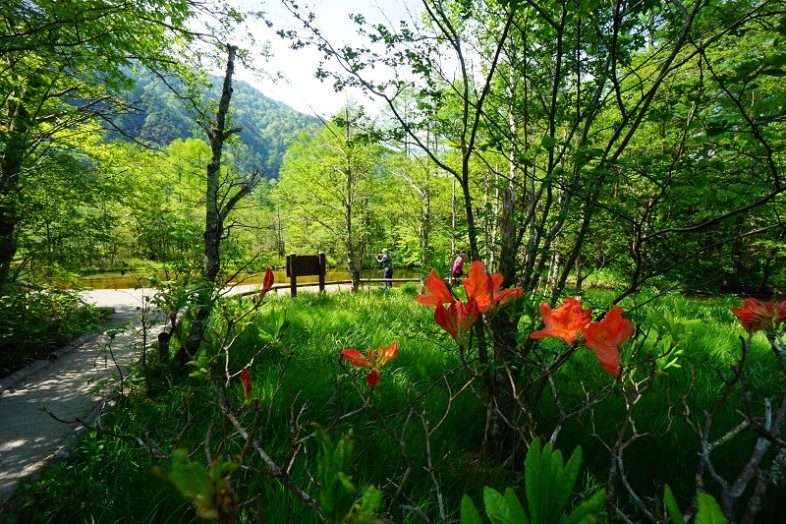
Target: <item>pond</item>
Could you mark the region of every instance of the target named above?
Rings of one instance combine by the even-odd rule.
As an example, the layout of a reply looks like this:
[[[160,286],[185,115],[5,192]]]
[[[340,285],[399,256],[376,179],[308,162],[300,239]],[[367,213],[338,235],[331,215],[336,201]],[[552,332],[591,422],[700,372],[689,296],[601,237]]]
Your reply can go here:
[[[137,271],[139,272],[109,272],[84,276],[81,280],[84,286],[96,289],[119,289],[149,286],[147,278],[153,275],[149,272]],[[264,277],[264,272],[257,273],[241,273],[232,281],[238,284],[261,284]],[[351,280],[351,275],[346,271],[327,270],[325,281]],[[394,279],[405,278],[418,278],[419,274],[411,270],[403,269],[394,269]],[[289,284],[285,270],[274,270],[274,284]],[[362,270],[361,279],[373,278],[377,279],[382,278],[382,270]],[[300,276],[297,283],[305,283],[318,282],[318,276]],[[158,278],[166,278],[165,275],[159,274]]]

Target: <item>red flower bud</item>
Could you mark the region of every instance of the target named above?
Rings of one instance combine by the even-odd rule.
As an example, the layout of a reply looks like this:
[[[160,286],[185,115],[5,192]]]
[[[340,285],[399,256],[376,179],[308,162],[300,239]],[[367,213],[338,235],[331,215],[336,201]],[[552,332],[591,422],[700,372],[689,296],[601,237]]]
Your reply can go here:
[[[271,288],[274,282],[274,275],[271,268],[267,266],[265,276],[263,280],[263,284],[259,292],[263,295],[267,293]]]
[[[252,392],[251,376],[249,371],[245,368],[243,368],[240,373],[240,378],[244,391],[245,396],[248,397]]]

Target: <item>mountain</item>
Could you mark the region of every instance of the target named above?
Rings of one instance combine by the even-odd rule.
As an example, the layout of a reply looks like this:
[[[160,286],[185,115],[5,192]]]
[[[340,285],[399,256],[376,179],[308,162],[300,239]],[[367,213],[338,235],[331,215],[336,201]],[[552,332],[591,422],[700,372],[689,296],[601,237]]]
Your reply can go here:
[[[268,179],[277,178],[285,152],[294,141],[301,130],[320,121],[315,117],[301,113],[280,102],[270,99],[246,82],[234,80],[231,107],[232,125],[241,128],[239,138],[247,149],[240,167],[244,170],[251,170],[258,167]],[[137,89],[128,95],[130,104],[136,109],[135,113],[125,115],[116,124],[123,132],[110,132],[110,138],[131,138],[155,145],[164,146],[176,139],[192,137],[205,139],[204,132],[197,126],[186,105],[160,81],[142,78],[137,78]],[[214,88],[205,96],[212,100],[217,100],[223,78],[213,77]]]

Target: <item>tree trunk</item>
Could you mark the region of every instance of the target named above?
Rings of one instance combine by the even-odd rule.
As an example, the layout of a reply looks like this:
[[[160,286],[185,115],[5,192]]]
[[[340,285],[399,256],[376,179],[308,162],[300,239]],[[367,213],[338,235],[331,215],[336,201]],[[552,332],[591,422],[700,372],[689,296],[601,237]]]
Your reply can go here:
[[[224,229],[223,221],[228,211],[227,207],[220,209],[219,190],[221,162],[224,142],[235,130],[225,131],[226,116],[229,110],[232,93],[232,78],[234,67],[234,59],[237,47],[229,45],[227,63],[222,92],[213,128],[207,131],[210,140],[211,152],[211,160],[206,169],[206,207],[204,239],[204,254],[202,274],[204,285],[198,294],[192,326],[184,342],[176,356],[177,361],[184,363],[196,354],[203,340],[214,301],[213,296],[216,279],[221,269],[220,252],[220,244]]]
[[[0,288],[9,283],[11,272],[11,265],[17,249],[17,233],[16,229],[19,218],[17,210],[17,206],[19,199],[19,176],[21,172],[24,152],[28,150],[28,137],[27,114],[23,104],[11,101],[7,103],[7,109],[9,121],[6,125],[7,141],[4,148],[0,153]]]

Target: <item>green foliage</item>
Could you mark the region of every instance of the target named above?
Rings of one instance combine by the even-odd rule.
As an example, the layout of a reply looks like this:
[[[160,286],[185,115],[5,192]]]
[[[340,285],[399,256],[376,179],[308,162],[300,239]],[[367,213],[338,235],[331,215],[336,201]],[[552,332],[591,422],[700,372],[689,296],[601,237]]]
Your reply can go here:
[[[50,353],[97,326],[101,316],[106,313],[81,303],[75,293],[49,288],[36,291],[25,291],[18,287],[9,287],[0,292],[0,376],[4,376],[38,359],[46,358]]]
[[[470,514],[471,500],[462,501],[462,494],[484,494],[477,523],[493,518],[484,509],[491,508],[496,522],[519,515],[518,505],[528,521],[560,515],[580,521],[604,493],[587,487],[603,481],[608,470],[608,452],[597,440],[613,438],[617,426],[596,421],[618,421],[626,406],[617,394],[594,405],[597,438],[588,437],[589,417],[564,426],[558,441],[562,450],[580,446],[584,473],[575,476],[578,450],[565,462],[558,451],[531,447],[522,474],[477,452],[483,437],[484,405],[472,394],[457,394],[467,381],[456,372],[461,366],[445,335],[435,328],[432,310],[395,291],[383,294],[357,293],[300,294],[297,298],[266,296],[266,306],[251,329],[230,348],[231,369],[252,359],[253,392],[262,407],[264,446],[275,461],[292,455],[293,433],[299,429],[292,412],[302,409],[303,424],[297,443],[326,450],[320,459],[317,452],[300,453],[290,469],[290,479],[319,500],[322,487],[333,486],[323,496],[333,499],[327,506],[346,508],[373,517],[376,510],[396,522],[419,521],[416,516],[380,502],[394,499],[398,485],[391,487],[390,478],[402,478],[401,438],[413,467],[401,494],[433,521],[439,520],[434,483],[428,475],[428,455],[441,458],[432,465],[445,505],[445,520],[451,522]],[[625,458],[627,478],[643,497],[656,498],[664,494],[651,489],[667,482],[683,493],[693,492],[697,443],[693,430],[662,407],[692,386],[691,405],[698,414],[712,407],[718,396],[717,375],[739,350],[739,323],[728,310],[729,300],[687,299],[676,294],[659,299],[677,321],[701,319],[680,342],[682,367],[671,367],[667,375],[657,376],[648,394],[636,406],[637,430],[653,435],[631,444]],[[175,522],[193,519],[195,509],[170,483],[151,478],[150,469],[156,461],[130,441],[99,434],[83,442],[74,460],[48,473],[41,483],[28,485],[14,506],[22,521]],[[224,429],[217,424],[211,389],[203,379],[167,379],[171,381],[152,396],[137,390],[108,409],[101,421],[116,434],[132,434],[156,444],[203,450],[208,430],[212,457],[230,457],[244,449],[242,439],[228,440],[227,446],[218,448]],[[263,502],[268,522],[316,522],[314,512],[268,475],[264,464],[250,452],[233,475],[231,486],[238,503],[258,496]],[[384,370],[371,400],[380,417],[363,404],[367,401],[354,389],[338,364],[337,353],[346,346],[362,349],[389,346],[392,339],[399,342],[399,357]],[[573,408],[596,383],[609,384],[591,351],[578,351],[553,378],[565,408]],[[784,391],[784,381],[771,371],[776,363],[763,335],[757,334],[749,359],[757,369],[755,396],[763,390]],[[287,311],[275,351],[261,351],[267,342],[256,326],[269,333],[276,329],[278,309]],[[254,414],[230,383],[229,400],[239,406],[238,417],[244,425],[251,425]],[[746,460],[745,443],[727,442],[730,469]],[[548,433],[556,413],[546,400],[535,415]],[[342,439],[321,444],[307,423],[314,421]],[[429,446],[424,442],[422,426],[413,422],[409,406],[435,430]],[[718,417],[715,428],[720,434],[736,425],[734,417]],[[620,495],[620,508],[635,522],[639,516]],[[240,519],[253,520],[254,504],[242,507]],[[569,495],[575,491],[595,494],[581,504]],[[500,493],[484,490],[484,486],[518,486]],[[207,462],[196,472],[202,480],[211,478]],[[556,509],[569,493],[563,514]],[[394,437],[380,429],[381,422],[389,426]],[[364,492],[366,485],[379,486],[379,491]],[[353,416],[337,422],[341,415],[352,412]],[[573,477],[574,487],[563,488]],[[602,304],[604,295],[593,299]],[[208,346],[203,353],[216,353]]]
[[[413,297],[419,294],[419,284],[412,282],[407,282],[400,286],[399,290],[402,294]]]
[[[577,448],[564,466],[561,453],[553,450],[550,442],[545,445],[541,452],[539,439],[535,439],[530,446],[525,461],[525,480],[524,487],[527,504],[526,511],[511,488],[506,489],[504,496],[492,488],[486,486],[483,491],[483,499],[486,514],[493,524],[534,524],[583,523],[595,522],[603,507],[605,491],[601,490],[581,503],[566,515],[569,500],[577,480],[581,459],[581,448]],[[461,503],[461,524],[479,524],[483,522],[477,509],[471,499],[465,495]]]
[[[180,522],[194,520],[194,514],[172,484],[151,473],[152,459],[123,441],[103,437],[94,432],[88,432],[67,459],[56,461],[42,471],[38,480],[20,484],[16,497],[3,506],[3,517],[8,516],[10,522],[27,522],[35,524],[59,522],[116,522],[129,519],[130,514],[135,522]],[[178,514],[177,518],[168,517],[174,513]]]
[[[697,502],[698,509],[692,522],[696,524],[726,524],[729,522],[716,500],[710,495],[706,493],[698,493]],[[669,516],[675,524],[684,524],[685,522],[672,491],[668,484],[664,488],[664,504]]]
[[[257,332],[261,340],[268,344],[279,340],[283,330],[287,323],[286,314],[287,310],[282,307],[272,307],[264,319],[256,322],[257,328]]]
[[[168,479],[183,495],[189,499],[196,509],[196,515],[206,520],[218,520],[223,511],[233,502],[231,492],[228,485],[228,479],[239,466],[237,463],[217,458],[207,467],[200,463],[190,460],[187,450],[175,450],[172,456],[172,463],[168,472],[158,468],[157,473]]]
[[[301,130],[319,121],[314,117],[297,112],[280,102],[270,99],[247,82],[233,81],[233,122],[240,128],[239,139],[244,147],[238,148],[236,143],[228,153],[239,171],[251,171],[255,168],[261,168],[267,179],[277,179],[284,155]],[[121,121],[118,132],[111,133],[108,138],[125,140],[138,139],[164,147],[175,141],[199,137],[200,132],[186,106],[179,101],[177,95],[156,78],[141,74],[135,77],[137,86],[128,96],[137,101],[138,113]],[[223,77],[211,76],[208,81],[214,88],[210,90],[199,86],[199,97],[215,103]],[[169,80],[179,90],[184,89],[183,82]]]
[[[272,194],[276,200],[286,202],[284,220],[292,225],[283,232],[287,244],[300,246],[309,251],[324,251],[330,256],[347,261],[349,272],[356,276],[366,261],[383,247],[373,245],[374,215],[382,210],[373,204],[377,181],[375,177],[383,151],[380,144],[365,140],[364,129],[369,123],[361,108],[347,107],[336,122],[330,122],[319,128],[314,127],[304,131],[289,150],[284,160],[280,178]]]
[[[322,513],[329,524],[371,524],[380,522],[373,517],[381,502],[381,492],[372,486],[367,488],[359,498],[359,489],[353,484],[350,473],[353,452],[352,433],[342,436],[334,446],[330,438],[319,425],[315,424],[315,438],[318,446],[317,465],[317,480],[320,486],[319,499]]]

